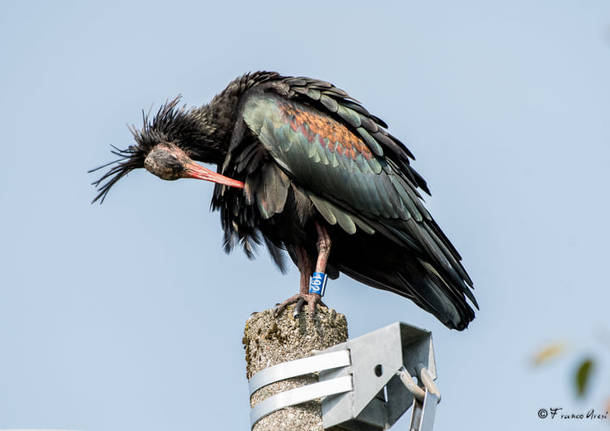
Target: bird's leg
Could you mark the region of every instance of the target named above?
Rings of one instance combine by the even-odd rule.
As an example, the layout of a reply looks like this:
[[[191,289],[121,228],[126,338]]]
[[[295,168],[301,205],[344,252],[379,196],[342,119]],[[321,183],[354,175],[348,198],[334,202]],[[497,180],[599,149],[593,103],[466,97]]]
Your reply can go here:
[[[285,309],[287,305],[295,303],[294,316],[297,317],[301,312],[303,306],[306,302],[311,315],[315,315],[315,308],[317,304],[327,307],[321,300],[321,295],[309,292],[309,286],[310,278],[314,270],[317,272],[325,272],[330,251],[331,241],[329,235],[323,227],[316,223],[316,227],[318,234],[318,239],[317,243],[318,255],[316,263],[314,267],[305,249],[300,247],[295,250],[297,258],[297,265],[300,271],[300,283],[299,294],[292,296],[280,304],[276,310],[276,317]]]
[[[331,240],[329,235],[325,228],[316,222],[315,224],[318,235],[317,246],[318,254],[315,268],[315,272],[325,273],[328,260],[331,248]],[[327,308],[328,308],[321,300],[321,295],[314,293],[308,295],[312,297],[312,299],[307,301],[309,310],[312,315],[315,313],[315,308],[316,304],[319,304]]]
[[[303,305],[308,300],[306,299],[309,295],[309,279],[313,271],[313,265],[306,251],[303,247],[297,247],[295,251],[297,263],[300,273],[300,282],[299,293],[287,299],[277,306],[275,313],[277,317],[288,305],[296,303],[294,314],[296,318],[299,315]]]
[[[305,302],[310,302],[305,299],[306,296],[309,296],[309,281],[312,273],[310,260],[305,250],[300,248],[297,254],[299,261],[305,262],[303,265],[299,265],[300,275],[300,282],[299,293],[296,297],[296,303],[293,314],[295,318],[299,316],[302,310],[302,308]]]
[[[329,235],[325,228],[316,222],[316,227],[318,234],[318,239],[317,243],[318,255],[315,271],[318,272],[325,272],[331,248],[331,240]]]

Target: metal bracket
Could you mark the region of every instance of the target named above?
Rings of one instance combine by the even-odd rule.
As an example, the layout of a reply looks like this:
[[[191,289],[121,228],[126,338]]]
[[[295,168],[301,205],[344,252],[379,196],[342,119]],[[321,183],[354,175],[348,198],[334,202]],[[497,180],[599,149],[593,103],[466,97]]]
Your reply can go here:
[[[250,396],[259,389],[272,383],[303,375],[341,367],[350,366],[350,356],[347,350],[341,351],[321,354],[297,360],[282,363],[262,370],[254,375],[249,381],[249,388]],[[353,389],[350,375],[305,386],[280,393],[270,397],[255,405],[252,409],[250,414],[251,426],[267,415],[282,408],[299,404],[319,398],[349,391]]]
[[[266,385],[283,380],[312,373],[319,373],[319,383],[304,386],[274,395],[258,403],[251,409],[251,428],[262,418],[277,410],[323,397],[322,406],[323,425],[325,429],[336,426],[349,431],[371,431],[388,430],[412,405],[411,431],[432,431],[436,405],[440,400],[440,394],[435,384],[436,370],[431,333],[403,323],[395,323],[386,327],[330,348],[304,359],[286,362],[260,371],[249,380],[250,395]]]

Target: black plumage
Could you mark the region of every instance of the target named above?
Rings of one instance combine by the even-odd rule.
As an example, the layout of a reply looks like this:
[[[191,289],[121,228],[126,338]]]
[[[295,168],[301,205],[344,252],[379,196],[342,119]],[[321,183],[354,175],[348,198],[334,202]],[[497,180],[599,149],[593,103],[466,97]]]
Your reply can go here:
[[[323,266],[332,279],[343,273],[370,286],[391,291],[407,298],[434,315],[448,327],[463,330],[475,316],[467,298],[477,307],[472,291],[472,281],[461,264],[461,257],[424,206],[419,191],[429,192],[426,182],[411,166],[413,156],[406,146],[386,131],[387,125],[344,91],[327,82],[303,77],[286,77],[270,72],[256,72],[238,78],[208,104],[198,108],[180,108],[178,98],[164,104],[153,118],[145,117],[142,130],[131,129],[137,144],[115,152],[120,158],[95,184],[100,192],[93,201],[103,201],[111,187],[131,170],[143,167],[165,179],[192,177],[216,182],[211,208],[219,211],[225,235],[224,246],[228,253],[239,243],[250,258],[256,245],[264,242],[276,264],[283,270],[284,249],[301,271],[301,294],[311,273]],[[204,172],[193,160],[217,164],[217,173]],[[300,295],[312,303],[310,296]]]

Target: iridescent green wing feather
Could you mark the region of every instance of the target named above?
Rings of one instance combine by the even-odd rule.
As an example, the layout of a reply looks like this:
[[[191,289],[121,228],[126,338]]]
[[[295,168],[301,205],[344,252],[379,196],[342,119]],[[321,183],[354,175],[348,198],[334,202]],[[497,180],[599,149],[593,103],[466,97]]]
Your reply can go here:
[[[258,138],[273,159],[294,182],[304,189],[321,215],[332,225],[337,224],[349,234],[353,234],[359,229],[368,234],[378,231],[393,240],[398,241],[416,253],[431,256],[458,285],[471,282],[459,261],[459,257],[423,205],[413,183],[393,159],[385,156],[382,144],[378,143],[376,148],[342,122],[307,105],[270,94],[258,94],[250,97],[244,104],[243,117],[247,125]],[[353,126],[359,123],[352,119]]]

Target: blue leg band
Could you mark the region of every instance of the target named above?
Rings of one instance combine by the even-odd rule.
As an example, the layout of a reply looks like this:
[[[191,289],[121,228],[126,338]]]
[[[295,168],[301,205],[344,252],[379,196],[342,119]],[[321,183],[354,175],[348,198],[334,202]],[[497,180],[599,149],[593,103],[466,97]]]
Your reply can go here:
[[[310,280],[309,294],[317,294],[321,296],[324,296],[327,280],[327,274],[320,272],[314,272]]]

